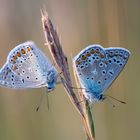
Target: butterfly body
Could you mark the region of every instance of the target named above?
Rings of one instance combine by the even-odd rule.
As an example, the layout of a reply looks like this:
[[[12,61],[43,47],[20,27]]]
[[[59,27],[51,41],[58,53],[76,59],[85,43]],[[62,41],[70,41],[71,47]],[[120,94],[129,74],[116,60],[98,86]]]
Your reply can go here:
[[[39,48],[38,49],[34,42],[30,41],[28,41],[17,46],[10,52],[7,58],[7,61],[0,71],[0,85],[5,87],[18,89],[21,88],[35,88],[46,87],[50,90],[53,90],[55,86],[57,81],[58,73],[56,69],[54,67],[49,60]]]
[[[82,87],[82,88],[86,89],[84,91],[85,97],[91,101],[91,102],[100,101],[104,100],[106,98],[103,96],[105,91],[107,90],[114,80],[115,80],[122,70],[127,62],[128,58],[129,58],[130,52],[127,50],[123,48],[104,48],[100,45],[96,44],[95,45],[91,45],[87,47],[78,54],[73,60],[74,67],[78,78]]]

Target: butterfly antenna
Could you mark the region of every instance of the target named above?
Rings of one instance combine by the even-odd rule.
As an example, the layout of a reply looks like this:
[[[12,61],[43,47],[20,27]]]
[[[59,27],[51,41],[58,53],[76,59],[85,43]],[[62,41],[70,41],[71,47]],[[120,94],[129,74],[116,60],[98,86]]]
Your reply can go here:
[[[113,104],[111,100],[109,98],[105,98],[108,99],[106,101],[110,104],[111,104],[114,109],[116,107],[115,104]]]
[[[39,110],[43,100],[44,93],[42,93],[40,99],[38,107],[36,108],[36,112]]]
[[[126,102],[119,100],[109,95],[106,95],[106,96],[115,100],[123,104],[126,104]]]

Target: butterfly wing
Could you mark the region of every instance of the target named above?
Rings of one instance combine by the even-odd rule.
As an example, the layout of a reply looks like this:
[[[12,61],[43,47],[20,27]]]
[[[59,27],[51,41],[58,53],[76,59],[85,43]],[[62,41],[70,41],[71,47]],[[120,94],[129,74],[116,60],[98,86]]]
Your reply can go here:
[[[0,85],[4,87],[11,88],[16,88],[14,89],[23,88],[31,88],[33,86],[34,89],[34,86],[39,86],[37,81],[30,81],[26,80],[26,78],[21,77],[15,73],[9,68],[8,64],[5,64],[0,71]]]
[[[7,63],[8,67],[15,75],[21,79],[24,79],[24,84],[22,84],[22,88],[34,88],[47,86],[47,77],[48,72],[54,69],[55,69],[51,63],[50,62],[48,58],[44,55],[42,51],[37,48],[37,47],[33,42],[29,41],[30,42],[26,42],[15,47],[9,54],[7,58]],[[15,87],[19,88],[17,87],[15,83]]]
[[[106,58],[104,49],[99,45],[97,43],[96,45],[92,45],[87,47],[78,54],[74,59],[74,65],[77,75],[82,86],[83,87],[86,89],[85,95],[88,99],[96,101],[95,100],[97,99],[98,101],[98,99],[102,93],[102,84],[103,80],[104,80],[102,75],[103,71],[105,68],[105,58]]]
[[[127,62],[129,58],[130,54],[130,53],[127,49],[121,48],[105,48],[106,58],[105,65],[106,63],[106,73],[104,78],[105,80],[103,84],[103,93],[106,89],[110,88],[109,87],[112,83],[118,76],[123,69]]]
[[[74,66],[78,77],[82,86],[86,89],[85,96],[91,100],[92,101],[96,101],[101,100],[100,98],[103,93],[111,84],[116,78],[119,74],[125,65],[129,57],[130,52],[125,49],[119,48],[111,48],[105,49],[101,46],[96,44],[95,45],[91,45],[86,48],[79,53],[74,59]],[[113,51],[112,55],[110,55],[110,51]],[[119,51],[116,53],[114,52]],[[115,58],[115,63],[114,61]],[[111,60],[111,64],[110,62]]]

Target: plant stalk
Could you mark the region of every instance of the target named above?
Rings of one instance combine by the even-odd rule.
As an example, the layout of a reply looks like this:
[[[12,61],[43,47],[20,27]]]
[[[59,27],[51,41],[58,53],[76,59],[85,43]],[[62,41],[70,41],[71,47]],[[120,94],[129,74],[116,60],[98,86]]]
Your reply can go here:
[[[61,75],[61,80],[70,100],[74,106],[81,116],[83,121],[83,123],[86,133],[88,139],[91,140],[95,140],[94,137],[95,137],[94,132],[94,124],[93,120],[92,115],[88,101],[86,101],[84,96],[80,96],[80,100],[84,102],[83,103],[79,103],[79,101],[74,91],[73,90],[72,86],[72,82],[69,69],[68,63],[66,55],[65,55],[61,45],[59,39],[58,35],[50,19],[49,18],[47,13],[46,10],[41,10],[42,22],[43,29],[46,41],[46,43],[56,64],[57,64],[61,71],[63,75],[63,78]]]

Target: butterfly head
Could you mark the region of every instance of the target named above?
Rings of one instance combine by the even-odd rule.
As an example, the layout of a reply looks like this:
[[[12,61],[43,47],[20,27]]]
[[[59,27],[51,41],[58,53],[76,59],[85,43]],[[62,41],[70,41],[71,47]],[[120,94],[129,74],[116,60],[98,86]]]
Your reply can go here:
[[[105,98],[106,97],[102,94],[100,95],[99,95],[98,99],[99,101],[103,101]]]
[[[47,77],[47,85],[48,91],[50,91],[54,90],[55,86],[57,82],[58,74],[55,68],[51,69],[49,72],[48,70]]]
[[[92,104],[92,102],[96,102],[100,101],[100,102],[104,101],[106,97],[105,97],[103,93],[99,93],[91,92],[92,93],[87,92],[86,91],[85,96]]]

